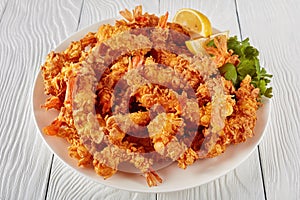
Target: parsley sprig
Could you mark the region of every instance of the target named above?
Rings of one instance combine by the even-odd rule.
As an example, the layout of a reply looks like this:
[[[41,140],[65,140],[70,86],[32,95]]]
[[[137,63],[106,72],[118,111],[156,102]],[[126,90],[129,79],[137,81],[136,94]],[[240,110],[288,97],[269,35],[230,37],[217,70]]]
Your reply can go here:
[[[228,49],[232,49],[234,53],[239,56],[240,63],[235,68],[230,64],[226,64],[220,68],[221,74],[225,74],[225,78],[232,81],[237,88],[240,84],[240,83],[245,77],[248,73],[252,78],[252,83],[255,87],[260,89],[260,95],[270,98],[272,97],[272,87],[267,87],[271,80],[272,75],[267,73],[265,69],[260,66],[259,57],[258,59],[259,53],[257,49],[250,45],[248,38],[242,41],[238,41],[237,36],[229,38],[227,43]],[[236,69],[236,74],[234,70],[234,69]]]

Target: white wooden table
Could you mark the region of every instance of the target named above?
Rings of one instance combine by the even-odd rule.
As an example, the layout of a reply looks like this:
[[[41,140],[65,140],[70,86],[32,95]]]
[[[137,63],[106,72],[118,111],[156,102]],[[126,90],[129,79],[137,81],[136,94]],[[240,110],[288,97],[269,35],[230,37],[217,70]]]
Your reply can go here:
[[[200,0],[196,1],[178,0],[120,0],[0,0],[0,200],[14,199],[72,199],[179,199],[300,199],[300,64],[300,1],[296,0]],[[251,43],[259,49],[261,62],[274,76],[273,80],[274,96],[272,100],[272,111],[263,141],[250,157],[238,167],[224,176],[207,184],[191,189],[172,193],[148,194],[127,192],[98,184],[76,173],[58,159],[44,144],[35,126],[31,109],[31,94],[35,77],[48,52],[68,36],[80,29],[101,20],[117,16],[119,11],[125,8],[131,9],[141,3],[147,12],[163,13],[168,10],[172,17],[178,8],[189,7],[200,10],[210,18],[213,26],[221,30],[230,30],[232,35],[237,35],[243,38],[250,37]]]

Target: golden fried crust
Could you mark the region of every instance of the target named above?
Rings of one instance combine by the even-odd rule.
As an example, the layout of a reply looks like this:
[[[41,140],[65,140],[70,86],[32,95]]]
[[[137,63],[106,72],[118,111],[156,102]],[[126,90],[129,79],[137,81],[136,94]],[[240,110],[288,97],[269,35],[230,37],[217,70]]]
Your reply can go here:
[[[138,112],[134,113],[131,113],[130,115],[130,119],[136,124],[141,126],[145,126],[148,125],[151,120],[149,112]]]
[[[214,43],[216,47],[206,47],[205,49],[207,53],[214,56],[214,60],[217,65],[217,67],[220,67],[227,63],[231,63],[235,65],[236,65],[240,62],[239,61],[238,55],[234,55],[232,50],[227,51],[227,39],[225,35],[221,35],[214,38]]]
[[[167,23],[167,26],[173,31],[170,31],[169,41],[175,41],[173,42],[180,46],[185,46],[185,41],[190,40],[190,35],[188,31],[183,27],[179,24],[175,23]]]
[[[239,143],[244,142],[249,138],[254,137],[254,129],[256,122],[257,117],[256,112],[258,108],[258,104],[257,100],[259,92],[258,88],[254,88],[251,84],[251,78],[248,74],[241,83],[240,88],[235,92],[236,98],[236,103],[233,107],[233,113],[227,117],[225,122],[225,126],[215,146],[207,156],[208,157],[214,157],[219,155],[225,151],[226,147],[230,144],[235,144]]]
[[[236,143],[245,142],[248,137],[253,137],[254,133],[253,129],[254,129],[256,122],[257,117],[256,112],[258,108],[258,104],[257,100],[259,93],[259,88],[254,88],[251,84],[251,78],[248,74],[241,83],[241,87],[237,90],[236,95],[237,101],[233,114],[229,117],[224,130],[225,134],[229,135],[231,143]]]
[[[94,167],[95,172],[106,179],[117,172],[119,163],[128,162],[143,173],[149,186],[155,186],[163,181],[152,168],[154,162],[164,157],[178,162],[178,166],[183,169],[192,164],[198,159],[218,156],[223,153],[228,145],[243,142],[254,135],[253,130],[256,122],[257,100],[259,91],[251,85],[251,77],[247,75],[241,83],[240,88],[236,91],[232,83],[219,76],[217,67],[222,66],[225,62],[238,63],[238,58],[227,51],[225,38],[219,37],[214,39],[216,47],[206,49],[209,53],[215,56],[214,61],[201,55],[190,57],[184,41],[191,39],[189,33],[180,25],[172,23],[167,23],[168,13],[160,17],[142,12],[142,7],[138,6],[131,12],[127,10],[119,12],[126,19],[117,21],[114,25],[102,25],[96,33],[89,33],[79,41],[72,42],[66,50],[60,53],[50,52],[42,66],[42,72],[45,88],[45,93],[50,96],[42,107],[46,109],[56,109],[60,111],[58,117],[49,125],[43,129],[45,134],[58,136],[66,139],[69,144],[68,152],[71,157],[77,159],[79,166]],[[224,122],[218,118],[214,118],[218,111],[216,105],[223,107]],[[115,93],[114,89],[120,80],[128,87]],[[201,153],[202,146],[206,139],[208,144],[203,146],[208,150],[207,154]],[[154,152],[157,157],[149,158],[142,153]],[[123,96],[129,96],[131,101],[121,102]],[[142,138],[131,135],[142,130]],[[116,105],[114,114],[112,110],[113,103],[119,101],[121,105]],[[196,130],[190,130],[192,124],[196,124]],[[151,26],[151,30],[139,29]],[[173,89],[165,86],[170,82]],[[150,83],[149,79],[160,83]],[[136,69],[144,68],[143,73]],[[191,97],[191,90],[196,96]],[[166,68],[173,70],[171,74]],[[159,105],[164,112],[158,110]],[[177,78],[174,74],[181,74]],[[163,73],[158,74],[158,70]],[[127,107],[129,103],[129,113]],[[181,80],[185,81],[184,85]]]

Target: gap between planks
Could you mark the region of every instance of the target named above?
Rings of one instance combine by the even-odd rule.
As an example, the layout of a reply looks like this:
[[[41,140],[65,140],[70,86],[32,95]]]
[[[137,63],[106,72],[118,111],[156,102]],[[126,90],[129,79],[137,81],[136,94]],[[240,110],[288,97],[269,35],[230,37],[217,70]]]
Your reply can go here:
[[[267,200],[266,189],[265,188],[264,175],[262,167],[261,155],[259,146],[258,144],[258,149],[259,163],[261,171],[261,175],[263,187],[264,194],[265,200]]]
[[[80,25],[82,13],[83,8],[84,4],[84,1],[86,0],[82,0],[81,9],[80,7],[79,17],[76,30],[78,31]]]
[[[236,13],[237,20],[239,32],[241,40],[243,39],[242,35],[241,22],[240,24],[239,14],[237,2],[237,0],[234,0],[235,9]]]
[[[48,190],[51,177],[52,167],[54,159],[54,154],[52,154],[51,162],[50,165],[50,169],[49,170],[47,182],[45,195],[44,199],[46,200],[47,198]]]
[[[4,6],[4,8],[2,12],[1,14],[0,12],[0,25],[5,12],[8,5],[8,1],[7,0]]]
[[[259,146],[259,144],[257,148],[258,150],[259,163],[261,174],[261,176],[263,187],[264,196],[265,200],[267,200],[266,190],[265,186],[264,175],[262,167],[261,155]],[[241,30],[241,25],[239,17],[238,5],[237,0],[234,0],[235,7],[237,19],[238,27],[241,41],[242,39],[243,41],[242,28]]]
[[[45,200],[47,199],[49,184],[50,184],[51,175],[54,159],[54,154],[52,154],[52,156],[50,166],[48,178],[47,183],[45,195],[45,199],[44,197]],[[84,4],[84,0],[82,0],[81,6],[79,14],[78,22],[77,25],[76,30],[77,32],[80,24],[82,12]],[[1,23],[1,19],[0,17],[0,21]]]

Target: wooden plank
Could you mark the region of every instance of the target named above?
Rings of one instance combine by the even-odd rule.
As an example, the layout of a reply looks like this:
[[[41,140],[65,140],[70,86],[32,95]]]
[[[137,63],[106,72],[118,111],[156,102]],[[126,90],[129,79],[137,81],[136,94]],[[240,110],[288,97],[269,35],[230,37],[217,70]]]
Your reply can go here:
[[[108,0],[110,1],[100,0],[101,1],[95,0],[88,0],[90,1],[85,1],[80,22],[80,28],[82,28],[102,20],[119,16],[119,11],[126,9],[131,10],[136,6],[138,5],[142,5],[143,6],[143,10],[148,12],[151,13],[158,13],[158,1],[137,0],[133,1],[129,0],[118,1]]]
[[[165,0],[160,0],[160,12],[164,14],[168,10],[170,17],[171,21],[177,11],[182,8],[192,8],[200,11],[209,17],[213,27],[221,31],[230,30],[230,34],[234,35],[238,35],[239,31],[237,23],[237,17],[235,13],[235,5],[233,0],[227,1],[218,0],[202,1],[198,1],[186,0],[188,1],[178,0],[171,1]]]
[[[264,194],[262,186],[261,177],[258,166],[259,164],[258,155],[258,151],[255,151],[249,158],[238,167],[224,176],[220,178],[208,183],[201,186],[190,189],[172,193],[166,193],[158,194],[157,199],[165,200],[172,199],[221,199],[250,199],[248,200],[257,199],[264,199]],[[257,169],[255,170],[248,170],[250,169]]]
[[[72,30],[76,28],[77,24],[73,23],[79,11],[73,1],[47,1],[49,2],[30,0],[26,1],[20,0],[9,0],[1,19],[0,40],[0,50],[1,54],[0,59],[0,100],[0,144],[0,156],[1,160],[0,165],[0,199],[43,199],[47,186],[47,181],[52,154],[43,142],[37,131],[33,120],[31,108],[31,98],[34,81],[34,79],[45,56],[54,46]],[[62,19],[69,19],[67,26]],[[6,1],[1,1],[1,8],[4,8],[2,3]],[[68,12],[71,6],[73,12]]]
[[[207,184],[195,188],[174,193],[158,194],[157,199],[210,199],[264,199],[264,193],[257,149],[246,161],[234,170],[220,178]],[[228,1],[217,0],[205,1],[184,1],[174,0],[176,1],[161,0],[160,11],[169,11],[171,16],[173,16],[179,8],[191,8],[199,10],[208,16],[213,26],[221,31],[230,30],[231,35],[239,35],[238,19],[237,18],[235,4],[234,0]]]
[[[102,185],[87,178],[79,174],[70,168],[65,166],[66,165],[56,158],[54,160],[47,198],[48,199],[96,199],[123,199],[125,200],[130,199],[135,200],[150,199],[155,200],[155,194],[140,193],[130,192],[122,190],[116,189]]]
[[[47,199],[117,199],[155,199],[155,194],[148,194],[129,192],[108,187],[92,181],[89,179],[78,174],[65,165],[59,160],[55,156],[48,190]],[[144,10],[150,12],[157,12],[158,8],[157,1],[150,4],[148,0],[130,1],[116,1],[92,0],[90,1],[84,1],[80,19],[79,29],[87,26],[102,20],[114,17],[118,15],[119,11],[126,8],[129,9],[133,9],[137,5],[143,5]]]
[[[4,0],[0,2],[0,21],[1,23],[1,19],[4,14],[7,4],[7,0]]]
[[[272,104],[272,113],[270,117],[269,127],[265,138],[260,146],[262,160],[262,164],[266,190],[266,195],[268,199],[300,199],[300,153],[299,149],[300,143],[299,131],[300,111],[300,85],[299,78],[300,70],[299,66],[300,60],[300,45],[299,34],[300,28],[299,23],[300,15],[299,11],[300,7],[299,1],[293,0],[288,2],[284,1],[263,1],[256,0],[252,1],[238,1],[238,8],[243,37],[251,36],[253,43],[259,48],[261,61],[274,76],[273,80],[274,96]]]
[[[238,167],[234,170],[216,180],[210,182],[199,187],[194,188],[176,192],[168,193],[162,193],[157,195],[157,200],[176,200],[185,199],[189,200],[200,199],[230,199],[235,200],[244,199],[248,200],[257,199],[264,199],[264,194],[262,189],[261,176],[259,172],[257,165],[259,165],[258,156],[258,151],[255,151],[249,158]],[[249,169],[256,169],[258,170],[247,170]]]

